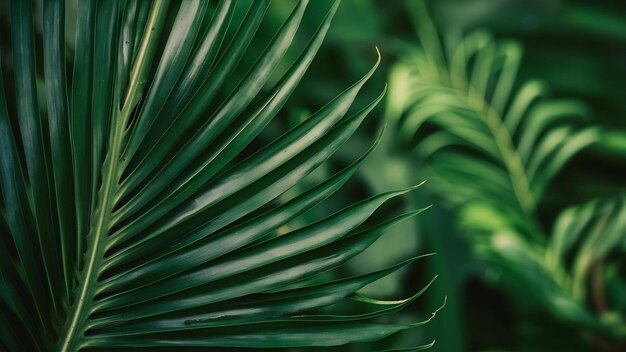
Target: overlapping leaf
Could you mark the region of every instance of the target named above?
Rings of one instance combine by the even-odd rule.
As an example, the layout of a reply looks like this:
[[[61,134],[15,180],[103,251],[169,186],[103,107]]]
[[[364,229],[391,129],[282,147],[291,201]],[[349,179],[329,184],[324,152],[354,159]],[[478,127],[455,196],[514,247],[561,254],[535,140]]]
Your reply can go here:
[[[549,183],[563,166],[578,152],[598,140],[599,132],[595,127],[580,127],[586,110],[579,102],[563,99],[559,100],[546,98],[546,85],[534,80],[524,82],[515,90],[515,79],[521,58],[521,48],[517,43],[510,41],[495,41],[485,32],[477,31],[458,41],[447,35],[445,44],[437,51],[431,48],[440,45],[438,37],[422,32],[428,44],[424,50],[411,52],[402,64],[398,65],[392,75],[392,94],[395,106],[403,111],[400,121],[400,133],[408,143],[416,134],[420,137],[414,151],[432,171],[435,182],[439,182],[450,191],[446,198],[455,204],[480,203],[485,207],[489,207],[489,200],[498,200],[498,206],[488,211],[501,214],[508,221],[511,228],[522,227],[530,238],[536,230],[534,216],[537,205]],[[447,49],[443,58],[437,58],[436,52],[443,53]],[[398,118],[398,112],[390,112]]]
[[[521,60],[521,49],[518,43],[504,40],[497,41],[484,31],[476,31],[462,38],[448,33],[441,38],[430,20],[425,15],[418,24],[422,48],[408,51],[404,60],[392,70],[388,115],[398,126],[398,133],[432,177],[434,189],[456,211],[459,229],[466,234],[475,251],[489,264],[522,304],[539,303],[540,308],[561,321],[607,339],[607,345],[626,337],[626,327],[622,310],[624,274],[613,255],[622,254],[626,227],[622,197],[592,201],[582,206],[568,209],[561,213],[550,235],[543,230],[536,211],[551,180],[575,155],[600,139],[600,129],[584,119],[586,112],[583,104],[574,100],[548,98],[546,85],[539,81],[515,82]]]

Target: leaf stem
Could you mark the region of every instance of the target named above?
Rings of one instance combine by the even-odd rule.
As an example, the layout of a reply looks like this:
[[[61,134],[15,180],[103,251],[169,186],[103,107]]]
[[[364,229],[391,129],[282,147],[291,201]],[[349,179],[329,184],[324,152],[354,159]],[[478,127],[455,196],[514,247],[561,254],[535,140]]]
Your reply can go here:
[[[530,184],[521,158],[517,152],[511,136],[498,112],[479,94],[468,84],[468,103],[475,109],[483,114],[485,118],[485,123],[494,138],[503,163],[507,170],[512,187],[521,209],[529,219],[533,219],[533,215],[536,207],[536,202],[530,188]]]
[[[119,186],[118,171],[121,148],[128,120],[134,107],[140,99],[163,25],[168,6],[170,0],[157,0],[152,5],[151,12],[145,28],[140,48],[134,65],[131,71],[130,79],[121,110],[117,111],[111,122],[112,131],[109,142],[109,149],[102,170],[102,184],[100,189],[91,229],[87,237],[88,247],[85,257],[85,262],[81,275],[74,303],[70,310],[63,334],[59,341],[59,350],[65,352],[81,348],[80,341],[86,328],[85,322],[90,314],[93,301],[95,283],[100,273],[99,269],[103,258],[107,234],[111,227],[110,220],[115,192]]]

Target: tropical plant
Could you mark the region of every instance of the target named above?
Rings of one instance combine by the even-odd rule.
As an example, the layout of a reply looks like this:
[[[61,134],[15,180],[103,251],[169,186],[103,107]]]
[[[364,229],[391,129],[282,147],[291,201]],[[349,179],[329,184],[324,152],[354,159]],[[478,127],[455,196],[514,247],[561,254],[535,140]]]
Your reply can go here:
[[[234,1],[224,0],[215,5],[206,1],[79,1],[76,22],[72,78],[66,79],[65,19],[65,6],[62,0],[43,1],[43,63],[45,104],[39,105],[33,10],[30,1],[11,1],[12,69],[15,83],[14,92],[0,83],[0,182],[3,201],[0,206],[0,349],[14,351],[154,347],[164,346],[275,347],[325,346],[375,340],[424,323],[383,323],[376,318],[404,308],[423,292],[401,301],[380,301],[357,294],[358,289],[418,259],[411,259],[383,270],[341,279],[319,274],[336,268],[377,240],[386,228],[420,211],[363,224],[380,205],[415,188],[389,192],[364,200],[316,222],[280,235],[287,224],[331,195],[348,180],[371,150],[345,169],[286,202],[276,202],[277,198],[331,156],[353,133],[381,99],[383,94],[355,114],[345,117],[360,89],[378,66],[305,121],[257,151],[246,148],[280,110],[308,68],[323,41],[338,5],[337,0],[300,56],[268,91],[263,89],[292,42],[308,3],[300,0],[289,17],[244,77],[229,91],[229,84],[267,9],[269,0],[253,1],[243,19],[236,18]],[[361,314],[345,313],[339,303],[351,301],[361,309]]]
[[[537,210],[553,178],[577,153],[600,139],[604,131],[585,120],[586,110],[583,104],[575,100],[547,98],[547,85],[535,79],[517,84],[516,79],[522,52],[519,44],[510,40],[494,40],[487,32],[478,30],[462,36],[452,31],[441,36],[427,15],[417,21],[421,47],[409,49],[403,61],[394,66],[391,74],[388,117],[396,126],[399,143],[412,151],[416,161],[428,176],[430,186],[455,214],[458,227],[466,235],[475,251],[489,264],[498,282],[505,282],[520,304],[528,304],[530,296],[545,311],[563,323],[578,327],[590,343],[618,347],[626,340],[626,319],[624,287],[626,273],[620,267],[626,241],[626,214],[623,197],[599,200],[563,211],[558,218],[549,236]],[[416,12],[426,14],[424,6]],[[611,288],[607,297],[605,287]]]

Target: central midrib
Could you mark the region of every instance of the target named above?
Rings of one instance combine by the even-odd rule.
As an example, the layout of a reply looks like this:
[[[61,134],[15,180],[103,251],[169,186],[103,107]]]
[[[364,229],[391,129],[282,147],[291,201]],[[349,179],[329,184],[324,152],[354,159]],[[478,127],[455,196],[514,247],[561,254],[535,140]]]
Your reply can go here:
[[[101,191],[99,193],[98,206],[92,231],[88,237],[92,239],[88,242],[90,247],[87,252],[85,266],[83,270],[83,275],[77,296],[75,298],[75,305],[69,318],[66,333],[61,345],[61,351],[66,352],[73,343],[74,335],[82,335],[84,322],[86,318],[93,299],[92,291],[96,278],[98,263],[102,258],[102,251],[105,247],[101,245],[109,229],[109,219],[113,205],[111,201],[116,190],[117,181],[116,178],[118,166],[115,156],[119,154],[124,128],[124,123],[117,123],[112,140],[112,145],[104,165],[103,180]],[[116,120],[119,122],[126,122],[121,113]]]
[[[133,109],[140,99],[157,45],[157,41],[162,29],[169,4],[169,0],[156,0],[152,5],[135,61],[130,74],[130,78],[126,92],[123,97],[121,110],[116,109],[111,121],[112,133],[109,140],[110,145],[102,170],[102,185],[98,195],[97,204],[91,229],[87,240],[88,246],[85,258],[85,264],[80,278],[74,305],[70,309],[58,347],[60,351],[65,352],[82,348],[80,341],[86,328],[85,323],[91,312],[91,306],[93,302],[93,293],[104,251],[107,234],[111,227],[110,220],[117,190],[119,186],[119,157],[127,123]]]
[[[525,215],[532,220],[536,204],[536,202],[530,188],[530,183],[524,169],[523,163],[514,145],[512,137],[504,125],[501,117],[495,109],[479,94],[468,84],[469,105],[476,110],[483,113],[485,124],[493,137],[497,148],[502,158],[502,162],[507,170],[513,190],[520,206]],[[478,104],[472,104],[473,99],[478,100]]]

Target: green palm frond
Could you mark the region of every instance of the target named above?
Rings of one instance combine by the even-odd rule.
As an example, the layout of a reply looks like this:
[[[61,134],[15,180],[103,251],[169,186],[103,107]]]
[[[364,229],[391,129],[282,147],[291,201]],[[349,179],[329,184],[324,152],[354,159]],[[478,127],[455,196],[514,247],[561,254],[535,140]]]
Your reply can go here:
[[[559,215],[545,247],[533,246],[514,233],[508,232],[501,232],[493,236],[488,244],[483,244],[480,249],[486,257],[496,262],[503,272],[506,281],[529,297],[533,297],[554,316],[564,321],[573,322],[587,329],[622,341],[626,337],[625,292],[626,284],[622,258],[626,251],[626,208],[623,196],[604,199],[597,199],[584,204],[566,209]]]
[[[427,176],[431,187],[455,212],[459,229],[466,234],[475,252],[488,263],[497,280],[507,283],[514,297],[526,306],[532,296],[552,316],[603,338],[618,339],[617,346],[626,338],[624,302],[625,273],[619,266],[624,264],[614,257],[623,253],[626,230],[623,196],[600,200],[566,210],[558,217],[551,235],[543,231],[537,208],[554,177],[577,153],[602,139],[603,131],[585,119],[586,107],[576,100],[547,98],[547,85],[537,80],[516,83],[522,50],[518,43],[508,40],[494,40],[488,33],[478,30],[463,37],[448,33],[440,36],[428,16],[423,16],[417,21],[421,47],[409,49],[403,60],[392,68],[387,116],[396,126],[400,142],[409,147]],[[425,14],[423,6],[417,13]]]
[[[529,237],[535,232],[534,217],[537,205],[550,182],[562,167],[577,153],[599,139],[599,130],[594,127],[579,127],[586,114],[585,106],[574,100],[546,98],[546,85],[536,80],[524,82],[514,91],[515,79],[521,60],[521,47],[513,41],[494,41],[487,32],[477,31],[457,41],[447,37],[445,59],[438,60],[432,50],[413,51],[392,73],[391,87],[392,105],[404,111],[399,123],[400,135],[408,144],[416,134],[420,137],[414,151],[420,159],[427,160],[426,166],[432,171],[433,180],[452,191],[445,198],[457,205],[489,199],[499,199],[498,209],[490,209],[507,217],[510,227],[524,227]],[[432,38],[431,45],[438,45],[438,38]],[[472,180],[471,184],[461,180]]]
[[[556,268],[563,267],[568,268],[571,273],[571,280],[567,283],[574,297],[582,301],[588,293],[585,286],[589,277],[593,272],[594,266],[601,265],[615,252],[626,253],[626,199],[624,195],[620,196],[594,200],[580,206],[572,207],[562,212],[556,222],[549,241],[545,256],[545,260],[549,267]]]
[[[315,275],[336,268],[377,240],[386,228],[420,211],[362,225],[382,204],[415,188],[390,192],[369,198],[306,226],[278,236],[277,230],[338,191],[372,150],[345,169],[278,206],[274,201],[336,152],[383,97],[384,91],[371,103],[349,116],[351,105],[379,62],[362,78],[306,120],[250,156],[247,147],[281,109],[317,54],[338,5],[337,0],[298,58],[271,88],[265,88],[295,37],[309,1],[301,0],[235,89],[230,81],[264,16],[270,1],[253,1],[241,21],[235,20],[235,1],[221,0],[217,5],[206,1],[79,1],[77,23],[71,79],[66,80],[65,5],[62,0],[44,0],[43,15],[44,110],[39,112],[33,11],[30,1],[11,1],[12,67],[16,84],[13,95],[0,84],[0,182],[3,202],[0,206],[0,349],[14,351],[175,346],[262,347],[325,346],[375,340],[424,323],[382,323],[377,317],[399,311],[424,292],[401,301],[378,301],[355,293],[364,286],[415,261],[419,257],[379,271],[336,280]],[[355,301],[363,314],[343,313],[337,303]],[[230,23],[240,23],[233,36]]]

